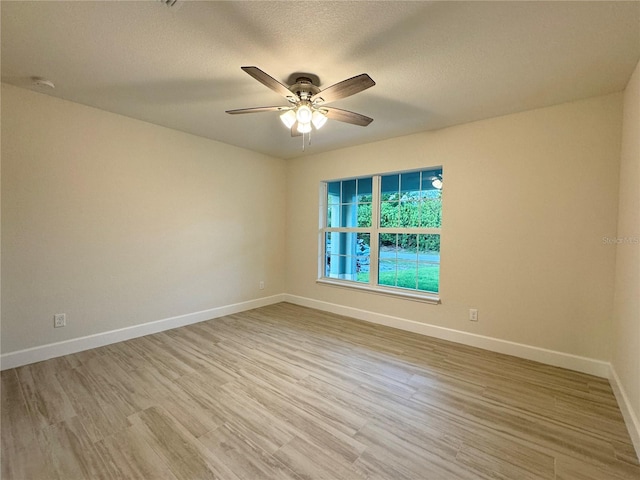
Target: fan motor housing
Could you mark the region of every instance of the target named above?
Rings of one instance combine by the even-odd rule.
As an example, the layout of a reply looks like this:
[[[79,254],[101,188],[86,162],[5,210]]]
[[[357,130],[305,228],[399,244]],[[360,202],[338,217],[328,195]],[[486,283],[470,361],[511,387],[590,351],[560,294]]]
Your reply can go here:
[[[313,84],[312,80],[308,77],[297,77],[295,83],[288,88],[300,98],[303,99],[307,99],[316,94],[320,92],[320,88]]]

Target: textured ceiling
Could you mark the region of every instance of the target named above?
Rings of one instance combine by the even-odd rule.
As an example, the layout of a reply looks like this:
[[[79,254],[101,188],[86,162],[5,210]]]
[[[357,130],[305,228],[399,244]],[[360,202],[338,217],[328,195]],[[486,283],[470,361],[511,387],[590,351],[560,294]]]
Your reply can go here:
[[[330,104],[375,118],[371,126],[362,127],[331,121],[313,136],[306,153],[314,153],[623,90],[640,56],[640,2],[403,2],[391,1],[323,2],[179,2],[172,9],[158,1],[39,2],[1,1],[1,69],[3,82],[38,90],[30,85],[30,76],[43,76],[55,83],[55,90],[41,92],[285,159],[302,155],[302,137],[292,138],[274,112],[232,116],[224,113],[228,109],[286,104],[285,100],[241,71],[240,66],[257,66],[285,84],[294,71],[317,74],[323,88],[360,73],[368,73],[378,84],[362,93]]]

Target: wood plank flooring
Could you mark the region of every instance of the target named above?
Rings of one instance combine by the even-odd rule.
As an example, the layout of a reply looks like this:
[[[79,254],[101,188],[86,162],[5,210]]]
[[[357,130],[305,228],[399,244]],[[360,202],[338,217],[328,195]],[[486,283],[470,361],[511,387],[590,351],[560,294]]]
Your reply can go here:
[[[640,480],[640,467],[611,389],[607,380],[283,303],[2,372],[1,474],[3,480],[148,479],[301,480],[305,479],[436,480],[502,479],[509,480]]]

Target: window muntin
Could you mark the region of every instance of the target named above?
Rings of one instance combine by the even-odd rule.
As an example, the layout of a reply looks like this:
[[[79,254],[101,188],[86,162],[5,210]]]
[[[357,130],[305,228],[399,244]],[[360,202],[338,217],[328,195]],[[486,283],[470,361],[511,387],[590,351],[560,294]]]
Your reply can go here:
[[[321,277],[366,285],[375,289],[411,291],[418,293],[435,294],[439,293],[440,249],[440,233],[442,218],[442,190],[433,185],[436,178],[442,180],[442,168],[431,169],[340,180],[323,183],[325,193],[323,202],[326,216],[321,224],[322,236],[321,249],[323,255]]]

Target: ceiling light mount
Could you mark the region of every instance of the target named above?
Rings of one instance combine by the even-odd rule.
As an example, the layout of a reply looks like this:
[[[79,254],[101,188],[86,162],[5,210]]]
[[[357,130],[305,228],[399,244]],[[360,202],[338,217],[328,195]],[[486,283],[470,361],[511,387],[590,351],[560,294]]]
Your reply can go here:
[[[320,92],[320,88],[314,85],[311,78],[307,77],[298,77],[295,83],[288,88],[295,93],[302,100],[308,100],[314,95]]]

